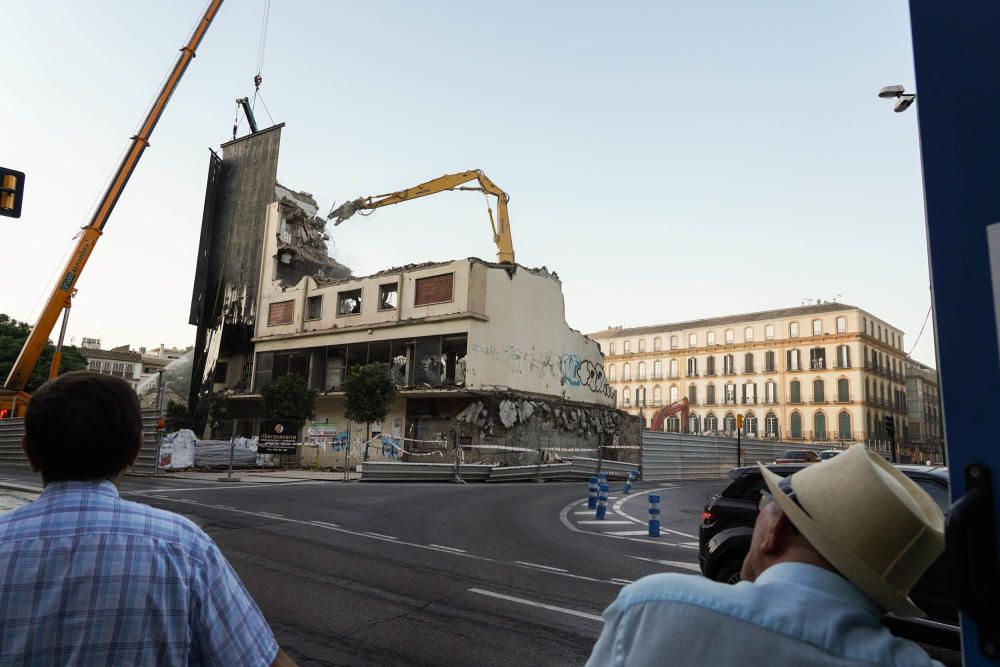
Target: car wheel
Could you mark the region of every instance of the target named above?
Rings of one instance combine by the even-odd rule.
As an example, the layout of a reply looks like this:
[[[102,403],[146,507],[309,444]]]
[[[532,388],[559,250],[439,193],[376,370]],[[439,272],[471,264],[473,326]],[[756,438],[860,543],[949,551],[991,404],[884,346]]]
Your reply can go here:
[[[732,560],[721,567],[716,574],[715,579],[717,581],[729,584],[736,584],[741,580],[742,560]]]

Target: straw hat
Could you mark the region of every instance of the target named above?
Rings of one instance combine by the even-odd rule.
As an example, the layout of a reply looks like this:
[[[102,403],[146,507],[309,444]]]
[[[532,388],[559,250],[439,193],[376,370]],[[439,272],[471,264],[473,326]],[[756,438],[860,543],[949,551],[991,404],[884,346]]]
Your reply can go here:
[[[822,463],[812,464],[785,479],[759,464],[770,492],[796,528],[836,570],[884,609],[897,615],[923,617],[923,613],[908,597],[911,588],[944,549],[944,518],[939,508],[927,493],[893,466],[857,443],[840,455]]]

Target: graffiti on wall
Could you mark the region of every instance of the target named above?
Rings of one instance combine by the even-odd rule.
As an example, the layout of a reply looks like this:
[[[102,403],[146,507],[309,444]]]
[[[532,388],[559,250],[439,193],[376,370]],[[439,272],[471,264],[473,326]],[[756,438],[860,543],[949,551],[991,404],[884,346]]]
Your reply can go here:
[[[613,396],[614,391],[608,384],[602,365],[596,364],[589,360],[585,360],[574,354],[564,354],[560,356],[563,381],[573,386],[585,386],[593,392],[602,394],[609,398]]]
[[[474,342],[471,346],[471,352],[506,359],[514,372],[535,374],[541,377],[548,377],[559,381],[561,385],[567,385],[577,387],[584,387],[611,399],[615,392],[608,384],[602,365],[581,357],[576,354],[557,354],[553,352],[524,351],[512,346],[505,347],[502,351],[498,351],[495,345],[480,345]]]

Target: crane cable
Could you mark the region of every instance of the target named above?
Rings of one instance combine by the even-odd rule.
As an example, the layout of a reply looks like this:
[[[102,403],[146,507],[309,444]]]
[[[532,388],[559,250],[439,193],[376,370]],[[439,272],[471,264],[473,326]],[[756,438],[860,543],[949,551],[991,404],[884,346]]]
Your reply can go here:
[[[251,110],[255,110],[255,105],[259,96],[273,126],[274,122],[260,93],[260,87],[263,81],[262,72],[266,49],[266,45],[269,25],[270,5],[270,0],[264,0],[264,6],[262,14],[261,25],[259,36],[256,66],[256,73],[253,78],[255,88],[253,97],[250,103]],[[241,116],[241,109],[238,100],[235,105],[235,114],[233,132],[233,137],[235,141],[238,128],[245,116]]]

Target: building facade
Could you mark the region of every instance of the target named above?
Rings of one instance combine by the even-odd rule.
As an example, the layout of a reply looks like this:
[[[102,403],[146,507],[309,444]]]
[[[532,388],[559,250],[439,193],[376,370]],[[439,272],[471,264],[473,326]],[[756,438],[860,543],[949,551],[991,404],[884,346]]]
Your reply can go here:
[[[135,390],[138,386],[141,379],[143,365],[141,354],[129,350],[128,345],[106,350],[100,348],[101,340],[92,338],[83,338],[80,351],[87,360],[88,370],[121,378],[127,381]]]
[[[342,385],[350,368],[375,362],[382,363],[400,392],[387,418],[373,430],[419,442],[453,438],[457,429],[469,445],[494,443],[517,448],[530,444],[532,458],[541,444],[580,446],[582,440],[611,439],[617,426],[612,389],[606,383],[599,345],[566,325],[561,284],[556,275],[544,269],[497,264],[473,258],[400,267],[367,276],[330,279],[308,275],[291,281],[281,273],[288,246],[281,236],[290,207],[277,202],[268,208],[251,350],[220,355],[214,367],[212,393],[228,392],[235,404],[246,403],[248,415],[259,411],[260,390],[284,375],[297,374],[319,393],[315,415],[338,431],[347,430]],[[364,433],[364,424],[354,426],[354,433]]]
[[[914,449],[915,460],[921,461],[944,462],[944,435],[941,417],[941,405],[937,373],[935,369],[910,359],[906,367],[906,380],[910,447]]]
[[[629,328],[613,327],[590,335],[603,349],[608,382],[615,390],[618,407],[633,414],[643,414],[648,426],[656,409],[688,398],[689,411],[686,425],[677,415],[666,419],[664,430],[735,435],[737,414],[744,417],[743,436],[841,444],[865,442],[881,449],[887,441],[885,417],[894,417],[897,440],[906,441],[908,428],[903,332],[858,307],[830,302],[800,307],[661,325]]]

